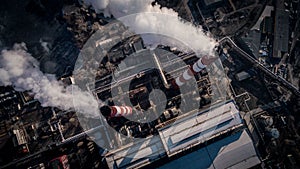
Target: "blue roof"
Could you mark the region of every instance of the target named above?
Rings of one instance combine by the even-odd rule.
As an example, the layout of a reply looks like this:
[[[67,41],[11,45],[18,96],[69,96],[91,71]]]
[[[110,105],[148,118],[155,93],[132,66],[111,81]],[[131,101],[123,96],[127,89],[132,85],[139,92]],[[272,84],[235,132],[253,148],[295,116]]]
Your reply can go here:
[[[195,145],[203,143],[217,136],[233,130],[238,126],[243,125],[238,109],[233,101],[226,102],[228,103],[214,106],[209,110],[192,114],[186,117],[181,118],[171,125],[160,129],[159,132],[159,136],[148,137],[146,140],[141,140],[138,142],[132,143],[114,151],[112,151],[105,157],[110,168],[134,168],[148,165],[148,164],[158,160],[163,157],[169,157],[173,156],[179,152],[195,147]],[[184,156],[161,167],[162,169],[167,168],[208,168],[212,166],[215,168],[222,168],[222,166],[231,166],[236,165],[240,168],[247,168],[247,166],[252,166],[260,162],[257,157],[256,152],[251,139],[246,131],[244,130],[233,135],[229,136],[206,147]]]
[[[251,139],[247,132],[244,130],[213,143],[207,146],[177,159],[170,162],[158,168],[161,169],[174,169],[187,168],[191,169],[222,168],[232,167],[233,168],[247,168],[252,167],[260,163],[260,161],[257,156]]]

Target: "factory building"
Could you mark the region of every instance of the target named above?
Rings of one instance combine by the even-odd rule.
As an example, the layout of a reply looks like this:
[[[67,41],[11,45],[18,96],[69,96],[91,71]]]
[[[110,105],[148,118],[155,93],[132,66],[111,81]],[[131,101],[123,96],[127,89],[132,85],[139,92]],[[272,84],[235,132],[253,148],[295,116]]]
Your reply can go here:
[[[188,4],[190,9],[192,12],[192,14],[196,21],[201,20],[203,15],[204,18],[208,18],[212,16],[214,11],[218,8],[222,7],[225,4],[223,3],[227,4],[228,3],[220,0],[206,0],[202,1],[196,0],[189,0]]]
[[[275,21],[274,34],[273,53],[273,57],[276,58],[281,58],[283,53],[286,52],[288,52],[289,34],[289,12],[284,9],[284,1],[282,0],[277,0],[276,8],[275,13]]]
[[[255,148],[234,101],[230,99],[226,90],[222,91],[215,80],[209,78],[206,68],[212,61],[204,56],[200,59],[192,53],[177,55],[165,50],[157,49],[153,51],[139,47],[140,43],[135,43],[138,45],[125,46],[111,50],[119,54],[121,50],[126,57],[118,66],[112,76],[104,77],[95,82],[95,88],[87,87],[100,101],[108,103],[104,106],[100,104],[100,120],[85,129],[86,133],[105,149],[105,158],[109,168],[155,168],[159,167],[166,168],[176,168],[176,161],[184,160],[183,165],[192,159],[196,168],[202,167],[207,168],[239,167],[250,168],[260,163],[260,159],[256,153]],[[137,51],[130,54],[126,55],[127,51]],[[110,60],[112,55],[108,54],[107,60]],[[215,87],[214,100],[212,92]],[[128,40],[132,42],[137,42],[133,39]],[[209,67],[214,70],[214,65]],[[97,125],[100,131],[96,131]],[[159,109],[161,105],[164,109]],[[196,157],[200,154],[200,159]],[[151,97],[157,98],[152,100]],[[208,148],[212,150],[208,152]]]
[[[261,33],[266,34],[273,34],[273,28],[272,24],[273,26],[273,21],[271,17],[269,16],[268,16],[264,18],[261,23],[260,28]]]
[[[245,36],[242,38],[245,43],[246,43],[248,47],[256,58],[259,58],[259,54],[261,39],[261,32],[257,30],[251,30],[247,36]]]
[[[210,168],[220,169],[227,168],[249,168],[256,165],[260,163],[260,161],[256,154],[251,138],[246,130],[242,130],[221,140],[215,142],[211,144],[206,147],[199,149],[185,156],[181,157],[162,166],[158,169],[177,168]]]
[[[106,160],[108,164],[109,168],[138,168],[155,166],[156,162],[162,168],[180,168],[184,167],[193,168],[249,168],[260,164],[260,160],[256,152],[253,142],[244,126],[239,112],[233,100],[223,104],[218,104],[205,111],[196,113],[192,113],[179,119],[174,123],[159,129],[159,136],[151,136],[137,143],[126,145],[118,149],[109,152],[106,156]],[[162,160],[164,165],[161,165]]]

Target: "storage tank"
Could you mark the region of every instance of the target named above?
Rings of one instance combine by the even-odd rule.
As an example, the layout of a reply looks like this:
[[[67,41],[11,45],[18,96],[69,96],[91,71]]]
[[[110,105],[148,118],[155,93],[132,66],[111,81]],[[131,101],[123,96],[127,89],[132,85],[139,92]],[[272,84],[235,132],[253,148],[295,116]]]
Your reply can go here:
[[[277,139],[279,138],[280,134],[277,128],[266,127],[265,130],[266,128],[266,134],[270,137]]]

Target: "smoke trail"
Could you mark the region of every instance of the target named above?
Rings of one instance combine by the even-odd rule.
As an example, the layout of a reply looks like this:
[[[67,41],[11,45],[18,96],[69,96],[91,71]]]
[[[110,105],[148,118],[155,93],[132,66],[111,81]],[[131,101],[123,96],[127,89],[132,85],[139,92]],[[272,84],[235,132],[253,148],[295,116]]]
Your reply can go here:
[[[175,47],[185,51],[189,49],[182,48],[182,44],[176,42],[176,40],[179,42],[185,42],[185,45],[191,49],[198,54],[211,54],[216,44],[215,40],[207,36],[200,27],[196,27],[192,24],[184,21],[179,17],[178,18],[178,13],[171,9],[163,8],[159,5],[152,5],[153,0],[89,0],[85,0],[86,3],[93,6],[94,9],[98,12],[102,12],[108,16],[112,15],[121,21],[133,31],[136,33],[146,32],[150,33],[155,34],[154,36],[142,35],[144,42],[149,45],[154,47],[159,44]],[[159,34],[163,35],[165,36],[159,36]]]
[[[88,4],[92,5],[98,12],[101,11],[107,14],[112,14],[137,33],[142,32],[156,33],[157,36],[144,36],[143,38],[146,44],[154,45],[161,44],[180,47],[173,40],[157,35],[157,33],[163,35],[177,39],[188,43],[185,45],[199,53],[207,53],[211,52],[215,45],[214,40],[206,36],[203,32],[201,28],[196,27],[191,24],[184,23],[178,16],[176,12],[170,9],[162,8],[159,5],[151,6],[152,0],[83,0]],[[64,110],[73,109],[73,100],[76,100],[76,108],[87,116],[97,116],[98,109],[97,102],[92,95],[79,89],[79,88],[75,86],[64,88],[63,85],[50,75],[44,75],[39,69],[39,64],[26,50],[25,44],[14,45],[13,50],[2,50],[0,57],[0,85],[6,86],[10,85],[14,86],[16,90],[22,91],[26,90],[30,90],[41,103],[44,106],[57,107]]]
[[[0,86],[5,86],[12,85],[16,90],[21,91],[25,91],[30,90],[34,95],[35,99],[37,99],[41,102],[42,106],[57,107],[64,110],[74,109],[73,100],[76,99],[76,105],[77,111],[83,113],[87,116],[93,117],[97,116],[98,109],[97,106],[97,101],[89,93],[82,91],[76,86],[70,86],[66,88],[61,83],[57,81],[53,75],[44,75],[39,69],[39,65],[38,61],[29,54],[24,43],[14,45],[13,50],[2,50],[0,57]]]

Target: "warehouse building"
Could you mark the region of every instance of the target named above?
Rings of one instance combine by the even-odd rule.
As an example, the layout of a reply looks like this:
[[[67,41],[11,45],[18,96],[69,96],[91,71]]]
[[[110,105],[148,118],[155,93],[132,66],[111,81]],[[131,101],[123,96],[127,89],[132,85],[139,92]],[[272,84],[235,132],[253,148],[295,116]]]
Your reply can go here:
[[[277,2],[277,6],[275,12],[275,19],[274,36],[273,53],[273,57],[276,58],[281,58],[283,53],[286,52],[288,52],[289,32],[289,12],[284,9],[284,1],[282,0],[278,0]]]
[[[221,104],[213,106],[211,108],[198,113],[193,113],[179,119],[174,123],[159,129],[159,135],[150,137],[135,143],[131,143],[120,148],[109,152],[106,157],[109,168],[135,168],[152,167],[156,165],[163,169],[168,168],[226,168],[230,167],[235,168],[249,168],[260,164],[260,160],[257,154],[251,138],[245,128],[238,110],[233,100],[225,104]]]

